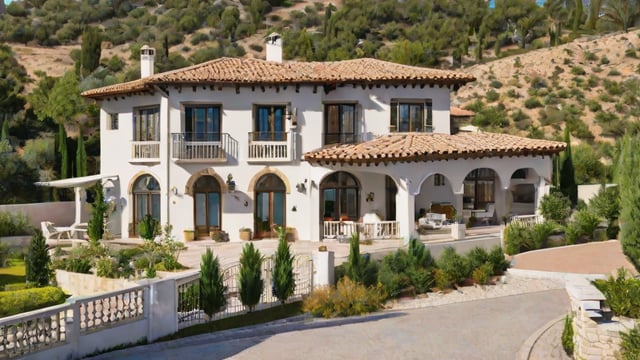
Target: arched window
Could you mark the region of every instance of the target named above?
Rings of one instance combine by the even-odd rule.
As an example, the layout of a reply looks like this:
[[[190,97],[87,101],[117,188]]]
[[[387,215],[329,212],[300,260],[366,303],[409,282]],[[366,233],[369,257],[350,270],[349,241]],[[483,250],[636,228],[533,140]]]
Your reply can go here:
[[[480,168],[472,171],[467,175],[464,181],[464,189],[463,204],[465,209],[476,209],[485,210],[488,203],[495,203],[495,182],[496,174],[492,169],[486,168]]]
[[[344,220],[351,220],[355,221],[359,219],[359,204],[360,186],[355,177],[347,172],[336,172],[327,176],[320,184],[321,196],[320,211],[322,215],[323,219]]]
[[[152,175],[143,175],[138,178],[134,184],[132,191],[134,215],[133,218],[133,227],[131,232],[133,235],[137,235],[137,231],[138,223],[148,214],[158,221],[160,221],[160,186],[157,180]]]
[[[194,221],[197,238],[204,238],[208,237],[211,231],[219,230],[221,227],[221,184],[212,176],[206,175],[201,177],[195,182],[193,187],[194,205]]]
[[[254,216],[255,222],[254,227],[255,238],[271,237],[274,225],[286,226],[285,218],[286,210],[285,196],[286,194],[286,187],[284,183],[277,175],[271,174],[266,174],[259,178],[254,188],[255,192],[255,211]]]

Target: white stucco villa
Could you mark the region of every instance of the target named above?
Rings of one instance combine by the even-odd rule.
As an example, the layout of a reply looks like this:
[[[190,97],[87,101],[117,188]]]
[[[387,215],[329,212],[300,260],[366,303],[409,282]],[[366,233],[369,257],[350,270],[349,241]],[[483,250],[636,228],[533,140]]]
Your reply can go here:
[[[117,199],[117,206],[109,221],[110,232],[119,237],[136,237],[137,222],[147,213],[164,223],[171,222],[178,237],[184,229],[194,229],[198,238],[208,238],[212,230],[221,229],[227,231],[234,242],[240,228],[252,228],[254,238],[273,237],[272,226],[277,224],[295,228],[299,239],[316,241],[335,236],[346,223],[369,220],[374,212],[380,219],[370,235],[407,237],[414,234],[416,215],[426,211],[468,215],[491,206],[495,207],[494,222],[504,215],[534,212],[541,197],[548,191],[553,156],[564,149],[565,143],[483,132],[451,134],[450,92],[476,79],[465,73],[401,65],[369,58],[332,62],[282,62],[281,38],[275,33],[267,38],[267,60],[244,58],[222,58],[166,73],[153,74],[154,49],[142,48],[141,79],[83,92],[84,96],[100,102],[101,150],[101,173],[119,176],[105,185],[108,197]]]

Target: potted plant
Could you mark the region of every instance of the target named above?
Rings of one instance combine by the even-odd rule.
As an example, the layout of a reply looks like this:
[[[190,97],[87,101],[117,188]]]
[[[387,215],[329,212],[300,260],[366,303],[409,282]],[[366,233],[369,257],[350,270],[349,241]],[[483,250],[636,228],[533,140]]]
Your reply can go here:
[[[286,227],[286,241],[289,242],[293,242],[295,241],[297,236],[296,229],[293,227]]]
[[[195,231],[192,229],[185,229],[184,231],[183,229],[183,234],[185,242],[192,241],[195,239]]]
[[[247,227],[243,227],[239,229],[239,235],[240,239],[244,241],[248,241],[251,240],[251,229]]]
[[[451,236],[452,236],[454,240],[464,239],[465,235],[466,226],[464,221],[464,217],[460,215],[456,215],[454,218],[454,222],[451,225]]]

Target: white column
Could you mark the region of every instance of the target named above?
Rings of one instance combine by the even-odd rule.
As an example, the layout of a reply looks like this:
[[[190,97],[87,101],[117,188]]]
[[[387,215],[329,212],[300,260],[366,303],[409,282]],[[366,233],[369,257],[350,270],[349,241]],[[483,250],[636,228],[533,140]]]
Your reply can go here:
[[[399,187],[396,199],[396,218],[399,223],[399,228],[400,236],[404,238],[406,244],[408,242],[409,238],[415,235],[415,198],[412,179],[401,179],[402,184],[403,186]]]
[[[161,226],[171,221],[170,216],[170,189],[171,185],[170,172],[170,165],[171,157],[169,152],[170,150],[170,144],[171,132],[169,115],[170,113],[170,108],[167,97],[163,96],[160,103],[160,129],[162,129],[160,134],[160,160],[159,183],[161,188],[160,203],[160,220]],[[190,216],[192,215],[184,214]]]
[[[84,191],[82,187],[76,187],[74,188],[75,196],[75,211],[74,224],[72,225],[77,225],[81,223],[83,197],[83,193]]]
[[[334,269],[335,265],[334,256],[334,252],[328,251],[317,251],[312,254],[313,264],[314,268],[313,283],[313,287],[315,288],[332,285],[334,284]]]

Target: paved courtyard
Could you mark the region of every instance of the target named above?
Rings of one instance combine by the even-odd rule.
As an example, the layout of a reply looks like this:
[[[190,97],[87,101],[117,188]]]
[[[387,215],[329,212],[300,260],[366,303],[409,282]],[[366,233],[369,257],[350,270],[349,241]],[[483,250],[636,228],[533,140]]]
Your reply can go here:
[[[382,312],[363,317],[328,320],[305,320],[226,331],[117,351],[99,356],[94,359],[301,359],[497,359],[512,360],[529,335],[549,321],[565,313],[568,307],[568,300],[565,291],[561,289],[410,310]]]

